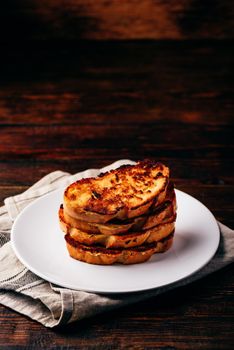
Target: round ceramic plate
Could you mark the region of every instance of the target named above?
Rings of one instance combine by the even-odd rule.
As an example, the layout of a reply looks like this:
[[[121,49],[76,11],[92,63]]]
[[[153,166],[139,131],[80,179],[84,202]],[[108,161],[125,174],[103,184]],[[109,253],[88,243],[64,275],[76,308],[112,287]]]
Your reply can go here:
[[[183,192],[176,190],[178,208],[175,234],[172,248],[164,254],[156,254],[148,261],[143,264],[103,266],[89,264],[72,259],[67,252],[64,236],[59,227],[58,218],[58,209],[62,202],[63,190],[57,190],[37,200],[23,210],[16,220],[12,228],[11,238],[14,251],[22,263],[30,270],[44,279],[61,286],[84,291],[104,293],[121,293],[141,291],[167,285],[182,279],[194,273],[203,267],[212,258],[216,251],[219,243],[219,230],[215,218],[203,204],[194,198]]]

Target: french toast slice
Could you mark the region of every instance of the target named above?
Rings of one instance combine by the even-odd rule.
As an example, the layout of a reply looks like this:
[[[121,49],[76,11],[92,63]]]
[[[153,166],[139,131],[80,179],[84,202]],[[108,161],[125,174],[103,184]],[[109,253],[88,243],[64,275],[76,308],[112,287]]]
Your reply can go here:
[[[99,223],[106,223],[114,219],[124,220],[142,215],[148,211],[152,205],[157,205],[158,202],[164,200],[169,179],[169,169],[165,165],[154,161],[147,160],[136,163],[136,165],[126,165],[119,168],[103,174],[95,178],[90,178],[82,179],[68,186],[64,194],[64,209],[66,213],[72,217],[85,221]]]
[[[88,233],[97,234],[111,235],[133,231],[148,229],[166,221],[167,218],[172,216],[176,211],[176,201],[174,188],[172,187],[170,191],[166,197],[166,202],[162,203],[156,207],[151,210],[150,214],[145,214],[141,216],[126,220],[126,221],[115,220],[115,223],[109,222],[105,224],[101,224],[84,221],[70,216],[63,210],[63,206],[60,207],[59,214],[66,223],[75,228],[77,228]]]
[[[125,249],[118,248],[112,249],[96,246],[88,246],[80,243],[71,238],[68,233],[65,237],[66,243],[69,254],[72,258],[88,263],[92,264],[107,265],[111,265],[115,263],[126,264],[133,264],[145,262],[151,258],[153,254],[158,253],[162,253],[168,250],[171,246],[173,242],[173,233],[160,241],[146,244],[141,246]]]
[[[176,200],[175,197],[172,203],[168,202],[158,211],[151,215],[144,215],[130,220],[126,223],[122,222],[122,224],[103,224],[89,223],[84,221],[80,221],[70,217],[66,215],[62,205],[60,206],[59,213],[59,218],[60,226],[64,228],[63,230],[64,232],[72,228],[73,230],[77,229],[77,232],[83,231],[91,235],[104,235],[106,236],[124,234],[131,232],[144,231],[155,227],[161,224],[171,222],[172,217],[176,218]]]
[[[158,225],[149,229],[136,232],[128,232],[123,234],[113,235],[98,234],[88,233],[77,228],[75,228],[66,223],[63,214],[62,210],[60,208],[60,215],[59,213],[60,222],[60,226],[62,230],[65,234],[69,234],[71,238],[80,243],[90,246],[98,244],[107,248],[126,248],[139,246],[143,244],[158,241],[164,238],[170,234],[174,230],[175,226],[175,215],[168,218],[166,223]]]

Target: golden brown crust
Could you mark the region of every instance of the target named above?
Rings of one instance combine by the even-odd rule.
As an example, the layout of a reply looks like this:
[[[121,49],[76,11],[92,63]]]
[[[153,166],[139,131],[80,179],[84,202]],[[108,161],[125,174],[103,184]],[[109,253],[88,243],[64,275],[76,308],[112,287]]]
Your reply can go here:
[[[155,206],[151,206],[150,210],[147,210],[147,212],[140,216],[125,220],[119,220],[115,218],[111,220],[106,223],[100,223],[92,222],[81,220],[76,217],[71,216],[65,209],[64,212],[64,217],[66,222],[73,226],[78,228],[83,231],[91,233],[116,234],[126,232],[130,230],[140,230],[146,221],[146,217],[149,217],[149,222],[153,214],[155,219],[157,214],[159,217],[164,215],[163,211],[166,211],[166,208],[173,202],[174,213],[176,209],[176,201],[174,187],[173,183],[169,182],[166,190],[158,196],[157,205]],[[166,217],[172,214],[167,211],[172,211],[172,208],[170,206],[165,213]],[[155,226],[154,224],[150,226]]]
[[[96,178],[82,179],[68,186],[64,193],[64,201],[59,211],[60,226],[64,232],[68,251],[71,257],[92,264],[110,265],[115,263],[128,264],[140,263],[146,261],[155,253],[164,252],[172,246],[176,215],[176,202],[174,186],[169,180],[169,169],[163,164],[153,161],[145,160],[133,165],[126,165],[101,175]]]
[[[166,202],[162,203],[155,208],[151,208],[151,212],[138,217],[137,217],[123,221],[119,221],[111,222],[105,224],[101,224],[84,221],[73,217],[67,214],[63,208],[60,208],[60,214],[64,221],[71,226],[79,229],[88,233],[110,235],[128,232],[129,230],[133,231],[142,230],[148,229],[155,226],[167,221],[167,218],[175,214],[176,208],[176,202],[175,193],[173,188],[171,188],[170,193],[167,194]]]
[[[78,260],[86,262],[91,264],[110,265],[115,263],[126,264],[130,264],[141,263],[146,261],[150,259],[153,254],[158,253],[162,253],[168,250],[171,246],[173,242],[173,235],[170,235],[168,238],[158,242],[139,247],[127,249],[110,249],[93,247],[89,247],[75,242],[67,235],[65,237],[68,251],[71,257]]]
[[[107,248],[119,247],[126,248],[132,247],[139,246],[143,244],[159,241],[167,236],[174,230],[175,226],[175,217],[174,215],[167,219],[168,222],[164,224],[158,225],[150,229],[140,231],[136,232],[130,232],[122,234],[116,235],[95,234],[82,231],[80,229],[72,227],[65,222],[63,215],[62,209],[60,209],[60,215],[59,213],[60,222],[60,226],[65,234],[69,234],[71,238],[80,243],[87,245],[95,245],[99,244]]]
[[[124,166],[106,173],[96,178],[83,179],[76,182],[67,187],[64,194],[64,208],[67,214],[80,220],[99,223],[104,223],[116,218],[123,220],[142,215],[154,204],[164,200],[169,176],[169,169],[164,165],[160,163],[151,161],[143,161],[133,165]]]

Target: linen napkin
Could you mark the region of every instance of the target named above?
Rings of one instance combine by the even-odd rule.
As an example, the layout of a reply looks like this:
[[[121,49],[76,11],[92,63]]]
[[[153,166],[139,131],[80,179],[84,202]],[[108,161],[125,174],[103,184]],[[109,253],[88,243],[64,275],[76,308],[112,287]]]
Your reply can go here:
[[[11,247],[10,236],[11,227],[15,219],[22,209],[36,199],[60,187],[64,187],[76,180],[86,177],[94,176],[124,164],[134,164],[134,162],[127,160],[120,160],[102,169],[90,169],[74,175],[60,171],[53,172],[44,177],[30,188],[21,194],[8,198],[4,201],[5,205],[0,208],[0,303],[39,322],[47,327],[54,327],[92,316],[96,314],[152,297],[177,287],[185,285],[201,278],[221,268],[234,261],[234,231],[219,223],[221,238],[219,247],[214,257],[206,266],[196,273],[189,277],[167,286],[148,291],[126,294],[111,294],[105,295],[64,288],[45,281],[28,270],[16,257]]]

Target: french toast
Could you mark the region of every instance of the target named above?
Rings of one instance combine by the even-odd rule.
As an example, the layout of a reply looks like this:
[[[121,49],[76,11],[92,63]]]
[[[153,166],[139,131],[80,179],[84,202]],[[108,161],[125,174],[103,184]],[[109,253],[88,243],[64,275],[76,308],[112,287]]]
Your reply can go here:
[[[153,204],[155,206],[164,200],[169,177],[169,168],[162,164],[154,161],[145,160],[137,163],[136,165],[126,165],[119,168],[100,175],[96,178],[88,178],[80,180],[68,186],[64,194],[64,209],[68,215],[77,219],[90,222],[101,223],[106,223],[114,219],[124,220],[142,215],[148,211]]]
[[[98,234],[99,233],[107,235],[111,235],[116,234],[127,232],[131,230],[134,231],[142,229],[147,229],[160,224],[168,217],[172,216],[176,211],[176,200],[175,195],[174,188],[173,184],[169,184],[167,190],[165,202],[161,203],[157,206],[151,209],[149,213],[130,219],[124,221],[122,220],[114,220],[114,223],[111,221],[105,224],[101,224],[80,220],[71,216],[61,207],[59,212],[59,216],[62,215],[65,222],[71,226],[79,229],[88,233]]]
[[[59,220],[60,226],[65,235],[66,244],[70,256],[78,260],[93,264],[109,265],[114,263],[131,264],[143,262],[149,259],[155,253],[166,252],[172,245],[175,227],[177,205],[173,183],[169,180],[169,168],[158,162],[145,160],[132,165],[126,165],[102,174],[95,178],[88,178],[77,181],[67,187],[64,193],[63,203],[59,210]]]
[[[115,263],[126,264],[133,264],[145,262],[151,258],[153,254],[158,253],[162,253],[168,250],[171,246],[173,242],[173,233],[160,241],[126,249],[117,248],[115,249],[108,249],[103,247],[97,246],[88,246],[80,243],[71,238],[68,233],[65,237],[67,248],[69,253],[72,258],[92,264],[107,265],[111,265]]]
[[[175,216],[173,215],[167,219],[166,223],[161,224],[145,230],[129,232],[120,234],[110,235],[100,234],[88,233],[77,228],[73,227],[66,223],[64,218],[62,209],[60,209],[60,215],[59,213],[60,221],[60,226],[62,230],[65,234],[69,234],[72,239],[86,245],[95,245],[99,244],[107,248],[114,248],[112,247],[125,248],[139,246],[143,244],[161,240],[170,234],[174,230],[175,226]]]
[[[62,206],[60,207],[59,212],[59,216],[60,222],[64,223],[68,226],[79,229],[80,231],[84,231],[91,234],[116,235],[121,234],[131,231],[145,230],[149,229],[162,223],[166,223],[171,217],[175,215],[176,209],[176,202],[175,197],[172,202],[167,202],[166,205],[162,206],[159,211],[154,212],[152,215],[144,215],[131,219],[125,223],[126,222],[117,223],[113,224],[109,223],[105,224],[90,223],[85,221],[78,220],[67,215]]]

